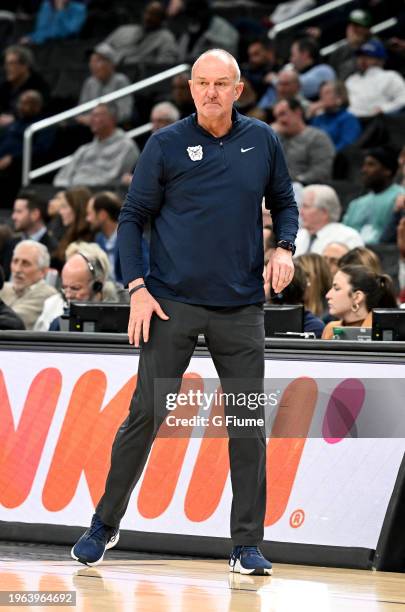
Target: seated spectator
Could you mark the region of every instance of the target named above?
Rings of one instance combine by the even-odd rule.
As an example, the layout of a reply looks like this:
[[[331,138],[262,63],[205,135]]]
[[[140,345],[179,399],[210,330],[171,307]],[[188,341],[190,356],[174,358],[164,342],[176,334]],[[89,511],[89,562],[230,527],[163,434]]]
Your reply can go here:
[[[334,80],[336,77],[334,70],[330,65],[320,62],[319,48],[317,42],[311,38],[301,38],[292,43],[291,49],[290,61],[296,71],[299,73],[302,92],[303,96],[310,100],[316,100],[319,96],[320,88],[323,83]]]
[[[58,245],[57,240],[52,236],[48,232],[46,224],[47,216],[47,205],[38,195],[34,190],[22,189],[15,200],[12,216],[15,231],[22,233],[22,239],[27,240],[27,239],[37,241],[44,245],[51,254],[55,251]]]
[[[61,270],[65,260],[67,247],[73,242],[78,241],[91,241],[93,237],[91,229],[86,219],[87,208],[87,204],[92,194],[88,188],[77,186],[62,192],[59,213],[65,230],[55,255],[59,263],[56,267]]]
[[[169,125],[180,119],[180,111],[170,102],[160,102],[152,107],[150,115],[150,121],[152,124],[151,132],[153,133],[160,129]],[[125,173],[121,180],[122,185],[129,186],[132,180],[133,173]]]
[[[263,96],[272,81],[273,73],[278,69],[275,52],[274,43],[267,38],[253,41],[249,45],[247,49],[248,58],[248,62],[242,69],[242,74],[251,84],[256,93],[259,97]]]
[[[0,330],[25,330],[25,326],[22,320],[10,307],[6,305],[4,301],[0,297]],[[4,284],[4,273],[2,268],[0,266],[0,293],[3,288]]]
[[[329,267],[332,277],[334,276],[338,269],[338,263],[341,257],[342,257],[349,251],[348,247],[344,244],[337,242],[331,242],[325,246],[322,255]]]
[[[341,257],[338,262],[338,269],[350,265],[360,265],[368,268],[376,274],[382,274],[382,268],[380,260],[376,253],[366,247],[357,247],[352,249],[343,255]]]
[[[38,91],[46,102],[49,95],[49,87],[41,76],[33,70],[34,60],[32,52],[28,49],[22,46],[13,45],[7,48],[5,52],[4,68],[5,72],[5,80],[0,85],[0,128],[8,125],[15,120],[17,113],[17,103],[21,93],[28,90]]]
[[[208,0],[185,0],[185,13],[187,20],[187,25],[186,30],[180,37],[178,42],[179,50],[179,61],[194,61],[204,52],[213,48],[221,48],[236,56],[238,51],[239,35],[237,30],[225,19],[213,13]]]
[[[31,240],[25,240],[20,242],[15,246],[11,263],[12,281],[5,283],[3,288],[0,292],[0,298],[22,319],[27,330],[31,330],[42,311],[45,300],[52,295],[56,293],[56,289],[46,284],[44,279],[50,263],[50,257],[47,248],[41,243]]]
[[[354,143],[360,136],[362,128],[359,120],[351,113],[347,109],[349,103],[347,90],[343,82],[336,81],[334,82],[328,82],[322,85],[320,91],[320,100],[313,105],[311,115],[315,114],[310,121],[311,125],[324,131],[328,134],[335,146],[337,152],[343,148]]]
[[[0,223],[0,265],[4,272],[5,280],[8,280],[10,276],[10,266],[14,247],[17,241],[9,225],[5,223]]]
[[[296,241],[296,256],[309,252],[321,254],[328,243],[336,241],[346,245],[349,249],[364,244],[360,234],[355,230],[339,222],[341,214],[341,205],[336,191],[328,185],[316,185],[309,185],[303,189],[300,213],[302,221],[302,226],[298,231]]]
[[[276,103],[282,100],[286,100],[295,99],[299,101],[306,115],[306,113],[309,103],[301,93],[301,86],[298,73],[292,69],[284,69],[275,77],[274,84],[271,84],[258,103],[258,108],[267,110],[272,108]]]
[[[90,57],[89,66],[91,76],[86,79],[82,86],[79,98],[79,104],[93,100],[103,95],[114,92],[131,84],[127,76],[121,73],[117,73],[115,67],[118,62],[116,53],[111,46],[105,43],[101,43],[95,47]],[[133,111],[133,97],[130,95],[113,101],[116,106],[117,123],[124,123],[130,121]],[[77,120],[80,124],[90,125],[91,121],[91,113],[80,115]]]
[[[375,116],[380,113],[391,113],[400,111],[405,105],[405,83],[403,77],[397,72],[390,70],[385,70],[383,66],[386,58],[386,52],[382,43],[374,39],[362,45],[357,52],[357,72],[349,77],[346,81],[350,102],[349,111],[358,117],[366,118]]]
[[[342,220],[344,224],[356,229],[362,237],[365,244],[379,243],[384,230],[391,218],[397,196],[405,191],[403,187],[393,183],[397,168],[397,155],[388,148],[376,147],[368,151],[362,166],[362,178],[365,188],[369,190],[367,194],[355,199],[350,202],[348,209]]]
[[[93,141],[80,147],[74,154],[72,160],[58,172],[54,180],[54,185],[58,187],[69,187],[77,185],[95,186],[106,185],[119,185],[124,174],[131,172],[139,156],[139,149],[122,129],[117,128],[117,114],[114,105],[99,104],[91,113],[90,127],[94,135]]]
[[[63,39],[79,33],[86,19],[86,5],[81,2],[73,0],[43,0],[36,18],[35,28],[33,32],[23,37],[20,41],[23,44],[41,44],[49,40]]]
[[[397,243],[399,251],[400,256],[399,261],[399,271],[398,278],[399,276],[400,296],[400,302],[403,303],[405,302],[405,217],[402,217],[398,225],[397,232]]]
[[[168,64],[175,63],[178,58],[178,47],[173,33],[164,25],[165,15],[165,9],[161,2],[152,1],[145,6],[142,18],[142,24],[131,24],[119,26],[103,41],[113,48],[116,54],[118,62],[127,65],[136,65],[143,62],[147,63]]]
[[[314,253],[308,253],[295,258],[294,263],[301,265],[307,277],[307,288],[305,295],[304,304],[307,309],[317,316],[323,318],[326,312],[327,306],[325,296],[331,285],[332,278],[327,264],[321,255]]]
[[[344,266],[338,270],[334,277],[332,287],[326,296],[330,314],[338,319],[327,324],[322,335],[322,339],[333,339],[333,327],[347,326],[372,328],[372,310],[379,307],[384,308],[393,308],[397,306],[392,280],[388,275],[376,274],[364,266]]]
[[[108,262],[106,268],[105,255],[99,247],[94,253],[89,254],[89,248],[76,251],[68,256],[61,273],[62,294],[53,295],[45,301],[43,309],[35,327],[35,331],[61,331],[61,317],[68,309],[70,301],[79,302],[96,302],[105,301],[104,294],[104,288],[107,281],[109,269]],[[94,247],[98,245],[89,244],[85,247]]]
[[[398,171],[395,182],[404,188],[403,192],[397,195],[391,217],[381,236],[381,242],[386,243],[395,243],[397,240],[397,228],[399,223],[405,212],[405,145],[401,150],[398,159]]]
[[[312,183],[321,183],[331,179],[333,161],[335,152],[333,144],[328,136],[320,130],[305,124],[302,106],[296,99],[279,101],[274,108],[274,115],[276,122],[273,126],[280,138],[285,154],[289,172],[293,181],[297,181],[305,185]]]
[[[171,82],[171,100],[175,106],[180,110],[180,118],[184,118],[195,112],[194,102],[192,98],[189,84],[190,74],[184,73],[174,77]]]
[[[117,282],[122,283],[122,279],[117,240],[118,219],[121,208],[121,201],[113,192],[101,192],[94,195],[87,203],[87,221],[92,231],[97,232],[95,236],[95,242],[107,253],[111,269],[111,278]],[[148,245],[143,238],[142,244],[143,262],[143,277],[146,276],[149,270],[149,250]]]
[[[19,96],[17,108],[16,119],[4,128],[0,136],[0,183],[2,191],[2,197],[1,206],[10,207],[18,189],[21,183],[21,175],[23,152],[24,133],[27,127],[41,119],[42,115],[43,101],[40,93],[32,90],[26,90]],[[33,140],[32,151],[34,159],[44,155],[50,150],[54,139],[54,130],[47,129],[38,133]]]
[[[180,113],[176,106],[170,102],[160,102],[152,107],[150,116],[150,120],[152,124],[152,133],[153,133],[162,128],[172,124],[180,119]]]
[[[329,62],[336,72],[339,79],[344,81],[352,74],[356,71],[357,64],[356,59],[357,59],[356,52],[360,47],[372,38],[371,28],[372,22],[372,18],[369,12],[360,9],[356,9],[350,12],[346,29],[346,38],[344,44],[337,48],[329,57]]]
[[[277,304],[304,304],[308,283],[308,279],[304,270],[300,264],[295,264],[293,279],[288,286],[283,289],[282,293],[276,294],[271,300],[272,303]],[[323,330],[325,326],[322,320],[316,316],[309,310],[305,307],[304,312],[304,324],[303,328],[304,332],[311,332],[315,333],[316,338],[321,338]]]
[[[49,220],[47,224],[48,232],[52,236],[58,241],[62,238],[65,230],[61,217],[59,213],[60,208],[64,199],[64,191],[58,191],[52,196],[48,202],[47,211],[47,215]]]

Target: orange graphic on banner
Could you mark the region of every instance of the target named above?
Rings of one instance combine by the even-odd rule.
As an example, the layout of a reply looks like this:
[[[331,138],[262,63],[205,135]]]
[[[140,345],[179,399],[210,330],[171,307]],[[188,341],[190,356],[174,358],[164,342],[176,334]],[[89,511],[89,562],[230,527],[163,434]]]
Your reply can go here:
[[[153,445],[144,475],[138,497],[138,509],[141,515],[149,519],[157,518],[167,509],[174,495],[192,431],[192,427],[173,428],[173,434],[170,431],[170,427],[164,421],[159,430],[158,435]],[[203,381],[200,375],[192,373],[184,374],[182,385],[179,393],[187,393],[191,390],[196,391],[203,391]],[[199,406],[179,406],[169,413],[179,418],[189,418],[198,414]],[[178,437],[169,437],[173,435]]]
[[[57,369],[49,368],[41,371],[34,379],[30,387],[18,425],[14,428],[14,420],[3,375],[0,370],[0,503],[7,508],[14,508],[22,504],[30,492],[48,433],[53,418],[61,388],[61,374]]]
[[[91,370],[81,376],[74,387],[43,491],[43,506],[50,511],[59,511],[69,504],[75,493],[82,472],[84,472],[93,503],[97,503],[104,491],[105,482],[109,467],[111,446],[117,430],[128,412],[128,406],[136,384],[137,376],[132,377],[101,411],[107,383],[106,375],[100,370]]]
[[[221,499],[229,471],[228,440],[226,427],[223,425],[220,432],[218,427],[213,425],[212,420],[217,414],[224,418],[224,408],[222,403],[218,405],[214,402],[211,408],[209,424],[203,437],[186,495],[184,507],[185,513],[189,520],[199,522],[206,520],[212,515],[218,506]],[[218,437],[219,433],[224,437]]]
[[[284,513],[291,493],[312,420],[318,396],[318,390],[316,382],[309,378],[299,378],[290,383],[284,391],[272,430],[272,435],[267,446],[267,503],[265,521],[265,527],[277,522]]]

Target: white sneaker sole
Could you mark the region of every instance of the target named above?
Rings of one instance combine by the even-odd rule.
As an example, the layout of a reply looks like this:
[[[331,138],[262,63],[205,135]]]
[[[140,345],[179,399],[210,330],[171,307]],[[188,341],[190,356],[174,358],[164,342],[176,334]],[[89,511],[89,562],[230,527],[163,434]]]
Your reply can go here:
[[[229,571],[234,573],[238,573],[246,575],[272,575],[272,569],[268,569],[262,568],[260,570],[254,569],[248,569],[241,566],[240,561],[238,558],[233,566],[229,565]]]
[[[71,556],[74,560],[84,564],[91,567],[95,566],[99,564],[103,561],[105,552],[110,549],[114,547],[118,543],[119,539],[119,531],[107,544],[105,548],[105,550],[101,558],[96,561],[91,563],[82,561],[74,554],[74,548],[75,546],[72,547],[71,552]]]

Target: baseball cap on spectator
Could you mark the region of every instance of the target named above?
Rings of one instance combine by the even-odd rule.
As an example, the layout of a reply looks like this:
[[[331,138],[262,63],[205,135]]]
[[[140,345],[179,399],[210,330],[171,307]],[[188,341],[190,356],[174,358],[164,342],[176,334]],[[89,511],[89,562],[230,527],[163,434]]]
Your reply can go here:
[[[396,174],[398,167],[398,153],[391,148],[387,147],[374,147],[367,150],[366,154],[371,157],[377,160],[377,161],[391,172],[393,176]]]
[[[107,43],[100,43],[92,49],[91,53],[95,53],[110,61],[115,66],[118,62],[118,58],[116,53],[114,49]]]
[[[348,22],[367,28],[370,28],[372,24],[372,19],[371,14],[367,11],[359,9],[351,11],[348,18]]]
[[[357,55],[363,55],[383,60],[386,59],[387,54],[384,45],[378,40],[372,39],[362,45],[356,52]]]

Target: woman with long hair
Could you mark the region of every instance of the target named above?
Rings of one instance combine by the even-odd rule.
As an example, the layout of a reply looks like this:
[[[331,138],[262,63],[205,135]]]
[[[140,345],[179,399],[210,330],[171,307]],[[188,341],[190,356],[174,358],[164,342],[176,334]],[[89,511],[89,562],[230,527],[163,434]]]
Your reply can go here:
[[[332,287],[326,295],[330,314],[340,320],[327,323],[322,335],[322,339],[332,339],[334,334],[333,328],[345,326],[360,327],[372,327],[372,308],[396,308],[397,304],[392,280],[387,274],[377,274],[365,266],[355,265],[349,265],[340,268],[334,277]]]
[[[304,304],[307,310],[311,311],[315,315],[322,318],[327,309],[327,305],[325,297],[331,285],[332,278],[329,267],[325,260],[320,254],[313,253],[297,256],[294,261],[300,263],[308,279],[307,287]]]
[[[70,188],[63,192],[61,201],[59,207],[59,211],[65,231],[63,236],[60,241],[58,248],[54,255],[60,264],[57,269],[62,268],[66,258],[65,251],[69,244],[76,241],[83,241],[88,242],[92,241],[93,235],[89,225],[86,219],[87,209],[87,203],[91,197],[91,191],[85,187],[78,186]]]

